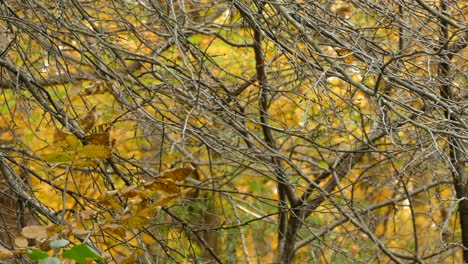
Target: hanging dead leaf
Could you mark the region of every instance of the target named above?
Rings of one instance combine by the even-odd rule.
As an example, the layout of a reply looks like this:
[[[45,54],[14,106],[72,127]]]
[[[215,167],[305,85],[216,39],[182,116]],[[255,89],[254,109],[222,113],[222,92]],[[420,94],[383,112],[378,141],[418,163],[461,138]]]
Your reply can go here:
[[[75,216],[78,221],[83,221],[90,218],[92,216],[97,214],[97,212],[93,210],[83,210],[76,214]]]
[[[20,235],[16,237],[15,236],[14,242],[17,247],[24,248],[28,247],[28,243],[29,245],[27,238],[23,237],[25,236]]]
[[[154,206],[160,206],[165,205],[171,201],[180,197],[180,194],[174,194],[156,201],[151,205]]]
[[[94,127],[97,121],[98,117],[96,109],[96,106],[95,106],[91,108],[86,115],[79,119],[78,122],[82,127],[84,132],[87,133]]]
[[[22,235],[26,238],[40,240],[47,238],[47,228],[46,226],[32,225],[31,226],[27,226],[22,229],[21,234]]]
[[[81,95],[88,96],[88,95],[103,94],[110,91],[112,87],[112,83],[98,80],[100,81],[93,81],[83,82],[82,85],[85,88],[83,92],[81,92]]]
[[[110,135],[108,131],[107,132],[97,133],[86,136],[84,139],[85,142],[96,145],[110,146],[111,145],[110,140]]]
[[[171,179],[175,181],[182,181],[187,177],[193,172],[193,169],[191,168],[177,168],[173,169],[167,170],[158,175],[157,178],[160,178]]]
[[[136,185],[130,185],[132,186],[128,186],[120,191],[121,196],[127,198],[131,198],[139,195],[141,191],[137,189],[139,187]]]
[[[96,126],[92,129],[92,133],[94,134],[106,132],[110,131],[113,125],[113,123],[107,122],[109,123],[104,123]]]
[[[62,141],[65,141],[67,136],[72,134],[65,132],[64,132],[58,129],[56,129],[54,133],[54,137],[53,142],[55,144]]]
[[[155,179],[157,180],[153,180],[144,184],[144,188],[148,190],[155,191],[163,191],[171,194],[178,193],[179,193],[179,189],[175,183],[171,181],[169,181],[162,179]]]
[[[121,237],[125,237],[126,233],[125,229],[123,226],[116,224],[107,224],[102,227],[102,230],[107,231],[108,231],[111,233]]]
[[[89,235],[91,232],[92,231],[80,229],[76,228],[75,227],[72,231],[73,234],[76,235]]]
[[[49,237],[62,231],[65,227],[66,226],[60,225],[60,226],[53,224],[49,224],[46,228],[46,232],[48,237]]]

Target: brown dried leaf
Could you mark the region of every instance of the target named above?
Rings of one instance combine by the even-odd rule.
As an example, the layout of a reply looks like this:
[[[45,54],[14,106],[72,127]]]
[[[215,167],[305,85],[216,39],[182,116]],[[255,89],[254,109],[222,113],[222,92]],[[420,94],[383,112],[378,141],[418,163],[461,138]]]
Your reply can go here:
[[[121,237],[125,237],[126,234],[125,229],[123,226],[116,224],[107,224],[102,227],[102,230],[106,231],[110,231],[111,233]]]
[[[0,245],[0,258],[9,257],[13,255],[13,252],[4,247]]]
[[[77,228],[74,228],[72,232],[75,235],[88,235],[88,234],[92,232],[88,230],[79,229]]]
[[[64,132],[58,129],[56,129],[54,134],[54,138],[53,143],[55,144],[62,141],[65,141],[67,136],[69,135],[73,135],[70,133]]]
[[[138,196],[141,191],[137,189],[139,187],[136,185],[131,185],[121,190],[120,193],[122,197],[129,198],[133,197]]]
[[[31,226],[27,226],[22,229],[21,234],[22,235],[26,238],[40,240],[47,238],[47,228],[46,226],[32,225]]]
[[[16,237],[15,236],[14,242],[17,247],[24,248],[28,247],[28,243],[29,245],[27,238],[23,237],[25,236],[20,235]]]
[[[83,82],[82,86],[85,88],[83,92],[80,93],[85,96],[99,94],[103,94],[110,91],[112,87],[112,83],[98,80],[100,81],[97,81]]]
[[[92,131],[94,133],[92,134],[107,132],[112,128],[113,124],[112,122],[109,122],[105,123],[95,126]]]
[[[175,181],[182,181],[187,177],[193,172],[193,169],[191,168],[177,168],[173,169],[167,170],[158,175],[158,178],[171,179]]]
[[[96,109],[96,106],[93,106],[86,115],[78,120],[78,122],[82,127],[84,132],[88,133],[95,125],[97,121],[98,117]]]
[[[110,146],[110,135],[108,131],[105,132],[92,134],[84,138],[84,141],[92,144],[97,145]]]
[[[151,205],[154,206],[160,206],[165,205],[171,201],[178,198],[179,196],[180,198],[180,194],[173,194],[175,195],[171,195],[162,199],[156,201]]]
[[[164,191],[171,194],[178,193],[179,193],[179,189],[175,183],[171,181],[169,181],[162,179],[155,179],[157,180],[153,180],[144,184],[144,188],[153,191]]]
[[[49,224],[46,228],[47,236],[50,237],[53,235],[54,235],[62,231],[62,230],[66,227],[62,225],[58,226],[54,224]]]

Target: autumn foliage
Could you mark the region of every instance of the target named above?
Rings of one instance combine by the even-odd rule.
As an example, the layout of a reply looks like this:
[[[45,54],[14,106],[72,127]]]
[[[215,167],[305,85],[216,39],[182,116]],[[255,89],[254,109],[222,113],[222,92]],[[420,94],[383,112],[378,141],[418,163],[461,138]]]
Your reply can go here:
[[[251,1],[76,0],[58,1],[13,0],[0,2],[0,109],[0,262],[20,263],[406,263],[468,263],[467,99],[468,5],[462,1],[389,0]]]

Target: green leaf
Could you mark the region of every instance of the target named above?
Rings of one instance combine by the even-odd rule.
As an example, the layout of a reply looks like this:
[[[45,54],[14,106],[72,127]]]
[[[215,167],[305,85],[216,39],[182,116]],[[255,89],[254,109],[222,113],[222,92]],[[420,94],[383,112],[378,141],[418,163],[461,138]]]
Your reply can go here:
[[[321,161],[320,160],[319,165],[326,169],[330,168],[329,167],[329,164],[325,161]]]
[[[50,242],[50,246],[53,248],[58,249],[56,248],[61,248],[67,246],[70,242],[66,239],[56,239],[58,240],[54,240]]]
[[[32,260],[41,260],[46,258],[49,257],[48,253],[45,252],[41,250],[37,249],[31,249],[33,250],[28,250],[28,254],[27,252],[28,257]]]
[[[40,264],[61,264],[61,260],[55,257],[48,257],[43,259],[42,259],[37,263]]]
[[[79,263],[85,263],[87,258],[100,260],[101,262],[103,259],[103,257],[99,255],[93,250],[88,246],[85,244],[81,244],[73,247],[68,250],[66,250],[62,253],[63,258],[70,259],[74,260]]]

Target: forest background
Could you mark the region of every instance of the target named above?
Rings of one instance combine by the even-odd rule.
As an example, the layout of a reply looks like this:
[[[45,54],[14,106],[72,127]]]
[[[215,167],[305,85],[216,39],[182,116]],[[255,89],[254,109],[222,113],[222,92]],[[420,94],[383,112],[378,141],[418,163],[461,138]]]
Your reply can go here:
[[[13,0],[0,2],[0,261],[7,263],[84,263],[88,262],[121,263],[425,263],[468,263],[467,86],[468,2],[445,0],[346,0],[293,1],[233,0],[59,0],[53,1]]]

